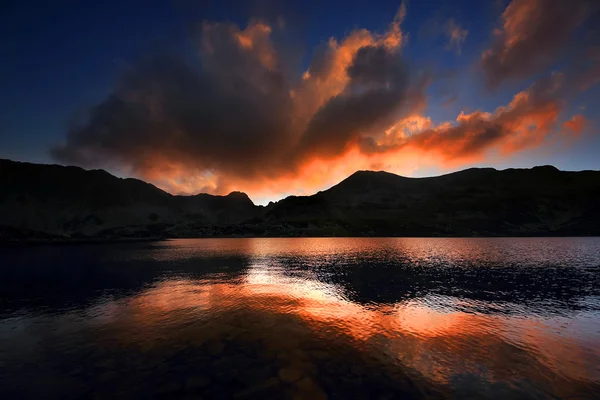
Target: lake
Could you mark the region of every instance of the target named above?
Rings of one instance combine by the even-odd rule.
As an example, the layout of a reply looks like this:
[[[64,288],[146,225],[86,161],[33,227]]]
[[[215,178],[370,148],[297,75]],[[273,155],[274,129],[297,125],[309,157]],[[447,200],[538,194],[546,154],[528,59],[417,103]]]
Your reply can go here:
[[[600,395],[600,238],[311,238],[259,239],[187,239],[140,243],[6,247],[0,249],[0,398],[92,398],[380,399],[461,398],[516,399],[593,399]]]

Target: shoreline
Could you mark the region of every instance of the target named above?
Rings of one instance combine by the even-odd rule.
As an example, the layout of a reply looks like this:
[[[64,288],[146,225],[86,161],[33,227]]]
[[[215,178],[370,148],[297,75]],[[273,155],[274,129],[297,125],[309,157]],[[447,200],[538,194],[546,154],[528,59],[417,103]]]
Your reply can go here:
[[[155,242],[168,240],[185,239],[259,239],[263,238],[276,239],[346,239],[352,238],[359,239],[376,238],[385,239],[506,239],[529,238],[592,238],[600,236],[592,234],[586,235],[562,234],[534,234],[528,235],[525,234],[521,235],[473,235],[469,236],[461,235],[417,235],[395,236],[384,235],[344,236],[278,236],[225,235],[203,236],[180,236],[146,237],[98,238],[76,238],[72,239],[60,238],[40,238],[0,239],[0,247],[24,246],[47,245],[74,245],[97,244],[115,244],[132,243]]]

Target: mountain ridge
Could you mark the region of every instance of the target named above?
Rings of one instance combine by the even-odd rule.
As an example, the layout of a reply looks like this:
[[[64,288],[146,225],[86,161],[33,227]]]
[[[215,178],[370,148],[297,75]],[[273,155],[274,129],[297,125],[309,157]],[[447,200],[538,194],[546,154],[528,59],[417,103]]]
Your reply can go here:
[[[438,176],[413,178],[382,171],[357,171],[330,188],[308,196],[289,196],[266,206],[256,206],[246,193],[235,191],[223,196],[200,193],[193,195],[173,195],[139,179],[117,177],[103,170],[86,170],[80,167],[37,164],[0,159],[0,237],[6,240],[31,237],[80,238],[204,237],[211,236],[497,236],[600,235],[600,212],[595,204],[600,196],[600,171],[561,171],[550,165],[516,169],[472,168]]]

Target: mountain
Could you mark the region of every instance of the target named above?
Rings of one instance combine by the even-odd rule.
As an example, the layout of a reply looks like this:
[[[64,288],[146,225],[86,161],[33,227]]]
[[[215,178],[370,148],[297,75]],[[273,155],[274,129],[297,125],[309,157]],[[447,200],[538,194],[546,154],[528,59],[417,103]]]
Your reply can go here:
[[[562,172],[551,166],[542,166],[529,169],[509,169],[501,171],[490,168],[475,168],[431,178],[407,178],[384,172],[359,171],[330,189],[306,198],[288,198],[276,204],[267,214],[267,218],[279,222],[312,224],[316,226],[338,227],[339,233],[345,235],[410,236],[559,235],[600,235],[600,210],[598,203],[600,196],[600,171]]]
[[[219,224],[234,223],[253,217],[256,208],[247,195],[237,192],[224,196],[214,196],[203,194],[195,196],[174,196],[140,180],[118,178],[102,170],[85,170],[81,168],[55,165],[44,165],[0,160],[0,223],[6,235],[13,236],[20,232],[27,236],[34,232],[52,235],[117,237],[122,236],[151,236],[164,233],[167,228],[183,224],[191,220],[204,224]]]
[[[600,235],[600,171],[567,172],[548,166],[520,169],[497,170],[490,168],[475,168],[436,177],[424,178],[408,178],[385,172],[359,171],[329,189],[310,196],[291,196],[265,207],[255,206],[245,193],[233,192],[226,196],[202,194],[191,196],[174,196],[140,180],[118,178],[104,171],[54,165],[43,165],[0,160],[0,236],[6,239],[59,237],[82,238],[244,236],[463,236]]]

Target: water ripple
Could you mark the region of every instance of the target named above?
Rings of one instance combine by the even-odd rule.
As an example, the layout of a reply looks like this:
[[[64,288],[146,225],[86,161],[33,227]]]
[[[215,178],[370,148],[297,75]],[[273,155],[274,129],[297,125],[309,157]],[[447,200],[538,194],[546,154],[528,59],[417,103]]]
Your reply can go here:
[[[277,398],[300,395],[306,398],[431,398],[593,398],[600,390],[600,238],[505,239],[382,239],[280,239],[172,240],[164,242],[108,246],[38,247],[35,252],[12,248],[0,255],[3,277],[0,283],[0,394],[3,398],[24,397],[50,398],[113,397],[181,397],[198,394],[205,398]]]

